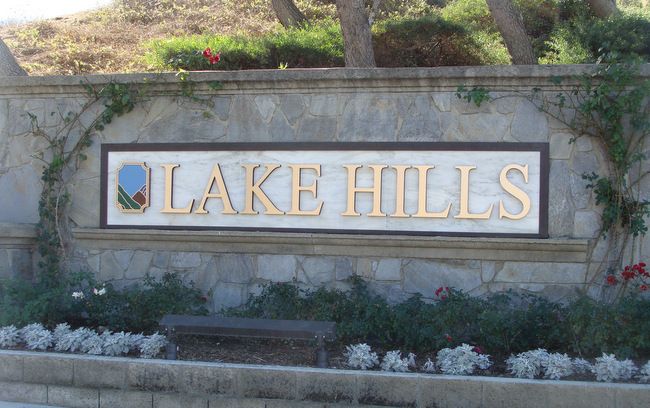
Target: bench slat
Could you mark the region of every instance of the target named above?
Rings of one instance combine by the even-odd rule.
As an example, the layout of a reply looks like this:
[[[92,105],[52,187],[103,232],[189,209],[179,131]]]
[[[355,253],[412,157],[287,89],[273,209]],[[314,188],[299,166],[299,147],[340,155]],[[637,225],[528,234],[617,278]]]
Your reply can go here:
[[[336,324],[333,322],[294,320],[256,319],[230,317],[208,316],[166,315],[160,320],[160,326],[167,327],[173,327],[177,333],[204,335],[280,338],[307,339],[312,339],[317,335],[321,335],[328,340],[332,340],[336,338],[335,330]]]

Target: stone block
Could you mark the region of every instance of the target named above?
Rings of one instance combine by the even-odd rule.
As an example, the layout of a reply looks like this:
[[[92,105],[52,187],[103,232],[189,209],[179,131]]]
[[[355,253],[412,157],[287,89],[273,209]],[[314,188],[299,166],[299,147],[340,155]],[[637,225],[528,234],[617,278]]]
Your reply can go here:
[[[601,217],[596,211],[580,210],[575,212],[574,229],[573,236],[577,238],[593,238],[597,237],[600,229]]]
[[[280,108],[286,118],[291,125],[295,124],[302,115],[305,110],[305,106],[302,95],[281,95],[280,98]]]
[[[258,270],[257,277],[275,282],[289,282],[293,280],[295,276],[296,264],[296,258],[292,255],[260,255],[258,258]]]
[[[99,397],[99,408],[144,408],[153,407],[153,393],[148,392],[121,390],[105,390],[101,389]]]
[[[590,202],[591,196],[591,190],[586,188],[588,181],[584,180],[581,175],[575,173],[571,173],[569,181],[570,185],[573,202],[576,209],[583,209],[587,208]]]
[[[127,268],[125,272],[125,279],[140,279],[144,278],[149,271],[152,261],[153,253],[148,251],[135,251]]]
[[[23,380],[28,383],[35,383],[53,385],[72,385],[73,381],[73,360],[56,357],[52,357],[36,355],[27,355],[23,357],[24,372],[23,375]]]
[[[97,203],[97,198],[100,194],[100,188],[99,177],[84,179],[75,181],[73,187],[72,198],[70,202],[70,208],[69,215],[72,220],[78,227],[95,228],[100,225],[99,214],[99,209]],[[83,171],[84,174],[91,172],[87,171]]]
[[[166,394],[157,393],[153,395],[153,408],[208,408],[208,399],[203,397],[197,397],[192,395]]]
[[[557,284],[566,283],[583,283],[585,278],[586,270],[586,264],[578,263],[547,263],[525,262],[512,262],[508,261],[503,263],[503,268],[498,271],[493,282],[544,283],[553,283]]]
[[[199,253],[193,252],[179,252],[175,253],[172,253],[170,259],[170,264],[172,268],[179,268],[183,269],[196,268],[201,265],[201,257]]]
[[[217,312],[224,308],[235,307],[239,306],[245,303],[247,294],[245,285],[241,284],[223,283],[219,282],[213,289],[213,310]]]
[[[588,383],[582,382],[553,382],[553,387],[548,390],[552,391],[548,393],[547,399],[548,407],[569,408],[615,407],[615,391],[611,388],[603,384]],[[620,407],[627,407],[630,405],[617,405]]]
[[[96,277],[101,281],[109,281],[123,279],[124,277],[124,271],[119,264],[114,256],[113,251],[104,251],[100,256],[100,266],[99,275]]]
[[[431,94],[432,101],[437,109],[441,112],[449,112],[451,109],[451,102],[452,94],[448,92],[444,93],[440,92],[436,92]]]
[[[0,401],[18,402],[36,404],[47,404],[47,385],[41,384],[32,384],[16,382],[0,382]]]
[[[14,382],[18,382],[23,380],[23,357],[21,356],[10,355],[0,354],[0,382],[5,381]]]
[[[303,371],[297,373],[297,400],[327,403],[346,403],[351,404],[356,401],[357,375],[353,372],[346,373],[338,372],[331,374],[321,371],[315,372]]]
[[[552,388],[546,387],[544,383],[540,381],[533,382],[521,380],[501,378],[497,380],[486,379],[482,384],[482,405],[486,407],[517,407],[538,408],[544,408],[555,405],[549,405],[547,400],[548,394],[552,393]]]
[[[600,172],[600,168],[597,156],[592,152],[582,152],[578,151],[580,152],[575,152],[572,161],[572,171],[581,177],[584,174],[590,174],[594,172],[598,174]]]
[[[295,140],[296,129],[292,128],[282,112],[276,111],[271,121],[269,130],[272,138],[272,142],[288,142]]]
[[[334,277],[336,266],[336,258],[330,257],[303,257],[298,259],[301,265],[301,272],[303,273],[298,275],[298,280],[303,283],[308,283],[314,285],[319,285],[334,281]]]
[[[414,98],[413,104],[403,113],[402,122],[398,134],[398,140],[407,142],[420,141],[439,141],[442,135],[438,115],[439,112],[432,106],[429,98],[423,95],[419,95]]]
[[[268,127],[254,102],[252,101],[250,96],[244,95],[237,95],[232,98],[229,121],[226,138],[229,142],[254,142],[269,141],[269,136]]]
[[[570,158],[573,148],[574,144],[570,143],[571,138],[572,140],[573,135],[568,133],[556,133],[551,135],[550,140],[550,158],[556,160],[566,160]]]
[[[178,384],[179,392],[184,394],[225,395],[235,395],[235,376],[231,369],[221,367],[196,365],[192,365],[184,366],[180,368],[178,379]]]
[[[125,384],[127,388],[135,390],[144,390],[146,387],[146,369],[147,363],[141,362],[136,360],[128,363],[126,367],[126,373]]]
[[[361,406],[367,404],[385,406],[412,407],[416,407],[418,402],[418,376],[412,375],[381,373],[365,373],[357,378],[358,390],[358,402]]]
[[[646,408],[650,406],[650,386],[646,385],[624,384],[617,388],[615,393],[616,405],[617,407],[636,408]]]
[[[496,115],[492,113],[478,113],[470,115],[465,115],[459,121],[457,127],[458,132],[455,136],[455,141],[480,142],[499,142],[503,141],[505,137],[510,135],[509,127],[510,125],[510,118],[505,115]]]
[[[566,182],[570,174],[567,161],[557,160],[551,160],[549,180],[549,233],[552,238],[571,236],[573,232],[574,210],[571,198],[571,190],[569,184]]]
[[[169,267],[170,259],[170,253],[167,251],[155,251],[153,257],[152,262],[154,266],[162,269],[166,269]]]
[[[252,255],[236,254],[227,254],[216,257],[216,265],[223,282],[232,283],[249,283],[251,279],[255,276],[255,270],[256,262]]]
[[[367,142],[378,141],[395,141],[396,129],[398,121],[398,109],[394,100],[388,96],[368,94],[355,94],[347,103],[342,114],[339,133],[339,140],[344,141],[363,141]]]
[[[549,132],[548,120],[546,114],[542,112],[532,103],[528,101],[523,101],[517,105],[511,125],[511,131],[512,137],[521,142],[548,142]]]
[[[264,368],[246,369],[238,369],[239,388],[240,396],[247,398],[260,398],[279,399],[294,400],[296,396],[297,377],[295,371],[285,370],[276,370]]]
[[[353,260],[350,258],[337,258],[335,262],[335,277],[337,281],[345,280],[351,277],[354,273],[353,264]]]
[[[180,366],[167,364],[146,364],[145,369],[144,386],[139,390],[157,392],[177,392],[179,388],[180,376],[179,377]]]
[[[482,407],[482,383],[471,377],[435,376],[420,376],[420,388],[419,407],[430,408],[467,408]]]
[[[231,102],[231,98],[227,96],[223,97],[214,97],[212,100],[214,105],[212,110],[216,117],[222,121],[226,121],[228,119],[229,115]]]
[[[583,136],[578,138],[577,138],[575,143],[576,145],[576,149],[581,152],[588,152],[592,150],[593,148],[591,138],[588,136]]]
[[[412,260],[404,261],[403,270],[403,275],[404,279],[403,286],[404,291],[410,293],[419,293],[426,297],[431,298],[438,287],[442,286],[453,287],[465,291],[469,291],[481,285],[481,273],[480,269],[474,268],[466,261],[452,261],[442,262],[422,260]]]
[[[99,389],[91,389],[70,387],[54,386],[48,386],[47,404],[69,408],[97,408],[99,405]]]
[[[374,276],[376,280],[393,281],[397,281],[401,280],[401,259],[382,259],[377,262]]]
[[[210,407],[227,408],[269,408],[268,402],[273,400],[269,400],[250,398],[236,398],[218,397],[216,398],[210,398],[208,402]],[[284,403],[289,401],[282,400],[278,400],[279,402]]]
[[[9,261],[9,254],[7,250],[0,248],[0,279],[8,279],[14,277],[14,273]]]
[[[261,116],[264,120],[268,122],[272,116],[276,108],[279,103],[279,97],[275,95],[259,95],[254,97],[255,105],[256,105]]]
[[[311,96],[311,99],[309,109],[310,114],[317,116],[333,116],[337,114],[337,110],[338,102],[337,104],[338,95],[334,94],[319,94]]]
[[[40,177],[40,172],[28,164],[20,167],[11,168],[4,174],[0,173],[0,208],[4,209],[0,213],[0,223],[36,223],[38,220],[38,205],[42,184]]]
[[[76,387],[96,388],[100,388],[104,389],[109,388],[119,389],[124,387],[126,383],[127,366],[122,361],[111,361],[107,358],[100,360],[94,360],[78,359],[74,360],[74,373],[73,382]]]
[[[302,119],[299,131],[300,139],[301,142],[313,142],[332,141],[336,135],[337,127],[337,117],[321,116],[307,116]]]

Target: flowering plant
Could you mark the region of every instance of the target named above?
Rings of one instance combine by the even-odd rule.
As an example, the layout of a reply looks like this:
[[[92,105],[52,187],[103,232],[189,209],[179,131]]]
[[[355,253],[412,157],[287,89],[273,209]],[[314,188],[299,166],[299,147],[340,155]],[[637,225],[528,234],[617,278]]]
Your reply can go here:
[[[220,53],[213,54],[211,49],[208,46],[202,53],[203,57],[207,59],[212,66],[220,61]]]
[[[646,271],[646,264],[643,262],[639,262],[635,264],[626,265],[619,274],[610,274],[606,276],[605,281],[608,286],[616,286],[620,284],[619,288],[618,295],[622,294],[628,286],[634,287],[639,292],[647,292],[650,286],[650,272]]]

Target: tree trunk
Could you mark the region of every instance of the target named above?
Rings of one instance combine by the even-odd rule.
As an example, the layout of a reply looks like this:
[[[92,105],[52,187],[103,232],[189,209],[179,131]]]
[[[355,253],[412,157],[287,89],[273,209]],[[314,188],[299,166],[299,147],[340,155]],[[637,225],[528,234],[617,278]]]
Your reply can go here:
[[[600,18],[606,18],[614,14],[618,13],[618,9],[615,0],[586,0],[589,4],[591,9],[596,16]]]
[[[16,76],[27,75],[27,73],[19,66],[10,50],[6,45],[0,37],[0,76]]]
[[[515,7],[511,0],[487,0],[488,6],[496,24],[505,42],[514,65],[529,65],[538,64],[534,54],[531,42],[525,30],[522,16]]]
[[[303,13],[299,10],[293,2],[293,0],[272,0],[272,6],[278,18],[281,23],[285,28],[294,27],[298,27],[302,25],[307,23],[307,19]]]
[[[344,46],[345,63],[346,67],[376,67],[372,45],[372,39],[368,17],[366,13],[364,2],[363,0],[336,0],[337,13],[340,21],[343,36]]]

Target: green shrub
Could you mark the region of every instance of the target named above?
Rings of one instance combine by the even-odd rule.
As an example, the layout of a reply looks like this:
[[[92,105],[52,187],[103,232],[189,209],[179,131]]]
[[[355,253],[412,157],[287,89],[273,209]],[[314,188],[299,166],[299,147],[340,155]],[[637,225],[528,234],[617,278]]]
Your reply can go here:
[[[105,327],[111,330],[139,332],[157,330],[160,317],[170,313],[187,314],[208,314],[204,305],[206,300],[193,284],[186,285],[173,273],[166,273],[160,281],[147,277],[142,285],[136,285],[117,291],[110,285],[98,285],[90,274],[69,274],[56,285],[45,285],[21,279],[10,280],[0,286],[0,326],[12,324],[20,326],[36,322],[52,327],[61,322],[66,322],[73,326]],[[83,298],[72,297],[73,292],[83,292]],[[101,294],[94,294],[94,290],[102,290]]]
[[[484,63],[494,63],[486,53],[474,42],[465,29],[454,23],[446,21],[437,15],[429,15],[414,19],[400,18],[395,18],[376,23],[373,28],[373,47],[377,65],[383,67],[414,67],[464,65],[478,65]]]
[[[596,61],[599,56],[606,54],[617,55],[621,58],[632,57],[639,57],[647,61],[650,60],[650,15],[641,13],[629,14],[624,13],[607,19],[584,18],[571,21],[558,25],[547,42],[548,52],[539,61],[543,63],[558,63],[562,64],[591,63]]]
[[[338,340],[344,344],[366,342],[385,350],[394,349],[411,350],[421,352],[456,346],[465,343],[479,346],[486,352],[503,356],[539,348],[563,352],[573,351],[586,356],[596,356],[602,352],[615,353],[628,357],[648,356],[650,352],[650,300],[633,297],[628,297],[613,305],[597,302],[587,298],[579,298],[567,304],[554,303],[538,296],[507,292],[480,298],[452,289],[447,290],[436,302],[424,301],[418,294],[399,304],[392,305],[372,292],[363,280],[354,276],[351,290],[346,292],[332,289],[302,290],[292,283],[274,283],[264,286],[260,294],[251,297],[245,307],[224,311],[228,315],[264,318],[327,320],[337,322]]]
[[[342,39],[338,25],[330,20],[318,24],[309,27],[284,30],[258,37],[239,35],[235,36],[213,35],[191,36],[152,41],[146,46],[150,50],[146,56],[148,63],[159,69],[209,70],[274,69],[285,63],[289,68],[304,67],[317,67],[344,66]],[[221,54],[221,61],[215,65],[211,65],[201,52],[206,48]]]

